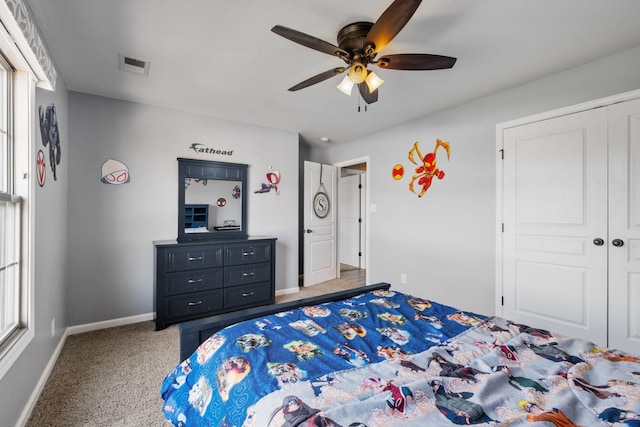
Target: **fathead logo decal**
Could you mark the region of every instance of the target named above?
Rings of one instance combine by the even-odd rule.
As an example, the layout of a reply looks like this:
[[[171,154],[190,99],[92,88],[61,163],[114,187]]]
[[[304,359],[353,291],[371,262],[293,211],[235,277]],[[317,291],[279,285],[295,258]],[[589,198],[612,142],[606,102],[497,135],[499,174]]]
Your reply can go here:
[[[222,155],[226,155],[230,156],[233,154],[233,150],[223,150],[216,148],[207,147],[200,143],[193,143],[189,148],[196,152],[197,153],[202,153]]]

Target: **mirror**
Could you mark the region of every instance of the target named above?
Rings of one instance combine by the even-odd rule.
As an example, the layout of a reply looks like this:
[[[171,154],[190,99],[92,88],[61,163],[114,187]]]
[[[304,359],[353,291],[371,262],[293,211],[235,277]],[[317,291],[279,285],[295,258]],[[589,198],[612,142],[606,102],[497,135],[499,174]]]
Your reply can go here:
[[[178,210],[178,242],[211,239],[238,239],[247,237],[246,228],[246,216],[247,164],[241,164],[191,159],[178,158],[179,166],[178,181],[179,185]]]

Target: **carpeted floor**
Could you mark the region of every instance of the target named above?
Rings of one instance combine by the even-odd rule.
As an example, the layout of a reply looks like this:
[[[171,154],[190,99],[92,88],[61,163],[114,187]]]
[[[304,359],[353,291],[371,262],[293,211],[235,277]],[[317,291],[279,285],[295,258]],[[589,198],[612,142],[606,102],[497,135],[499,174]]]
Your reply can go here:
[[[179,361],[179,344],[178,329],[175,324],[162,331],[154,331],[154,322],[150,321],[69,336],[66,340],[60,355],[25,427],[109,427],[113,426],[150,427],[169,425],[162,414],[162,401],[159,394],[162,380]],[[301,288],[301,292],[276,297],[276,303],[284,302],[351,288],[357,286],[345,280],[337,279],[306,288]]]
[[[344,290],[363,285],[353,282],[338,278],[311,286],[304,288],[301,287],[299,292],[295,293],[287,294],[276,297],[276,303],[280,303],[298,299],[321,295],[342,290]]]
[[[161,411],[162,403],[159,393],[162,380],[179,361],[178,330],[175,325],[161,331],[154,331],[154,323],[151,321],[69,336],[28,422],[26,427],[99,426],[161,426],[167,424]]]

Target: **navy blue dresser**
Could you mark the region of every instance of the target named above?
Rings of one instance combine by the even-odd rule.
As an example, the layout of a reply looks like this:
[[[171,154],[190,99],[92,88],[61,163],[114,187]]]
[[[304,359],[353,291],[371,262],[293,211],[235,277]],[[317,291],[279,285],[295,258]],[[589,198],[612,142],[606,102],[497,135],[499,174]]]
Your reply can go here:
[[[275,304],[275,238],[250,238],[244,239],[187,242],[179,243],[175,241],[154,241],[155,253],[155,294],[156,330],[164,329],[167,325],[194,319],[267,304]]]

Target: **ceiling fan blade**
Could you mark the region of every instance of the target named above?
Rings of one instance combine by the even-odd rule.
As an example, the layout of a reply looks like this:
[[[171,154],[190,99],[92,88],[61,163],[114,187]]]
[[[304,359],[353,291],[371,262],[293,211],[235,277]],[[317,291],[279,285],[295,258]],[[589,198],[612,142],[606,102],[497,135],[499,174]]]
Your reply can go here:
[[[323,81],[332,77],[340,74],[344,72],[347,68],[342,67],[338,67],[324,72],[316,75],[304,81],[299,83],[288,89],[290,91],[296,91],[307,87]]]
[[[373,51],[365,53],[369,55],[378,52],[386,46],[402,29],[411,18],[423,0],[395,0],[383,13],[375,23],[368,33],[365,41],[364,46],[373,45]]]
[[[453,67],[457,59],[452,57],[428,54],[396,54],[394,55],[387,55],[380,58],[378,60],[375,64],[384,69],[411,70],[430,70],[447,69]]]
[[[279,25],[275,25],[271,30],[273,32],[292,41],[307,47],[333,56],[337,56],[343,58],[349,58],[350,54],[346,51],[330,43],[315,37],[290,28]]]
[[[365,82],[363,82],[358,84],[358,87],[360,94],[365,102],[368,104],[371,104],[377,102],[378,98],[378,91],[377,89],[372,92],[369,89],[369,88]]]

